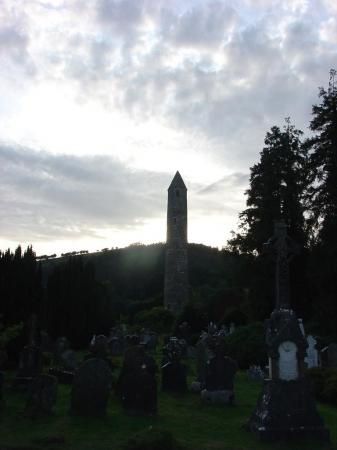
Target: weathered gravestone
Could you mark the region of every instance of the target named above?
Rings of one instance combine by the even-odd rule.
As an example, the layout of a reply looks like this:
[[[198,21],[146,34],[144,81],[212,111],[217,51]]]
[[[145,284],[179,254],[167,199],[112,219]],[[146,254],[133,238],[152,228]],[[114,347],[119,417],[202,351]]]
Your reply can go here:
[[[196,345],[195,349],[196,355],[196,359],[197,379],[191,385],[191,390],[194,392],[200,392],[205,386],[206,379],[207,363],[209,359],[209,355],[208,342],[209,336],[207,332],[202,332],[202,333]]]
[[[157,413],[157,384],[155,375],[157,371],[157,367],[154,358],[146,354],[143,346],[136,345],[128,348],[125,353],[123,365],[118,381],[117,390],[125,410],[129,414],[145,414],[152,415]]]
[[[28,398],[26,403],[25,412],[24,412],[27,417],[34,418],[47,415],[51,415],[57,398],[57,381],[56,377],[49,375],[45,374],[41,374],[36,376],[32,382],[29,389]]]
[[[208,403],[227,404],[232,405],[234,402],[234,378],[238,368],[236,361],[229,357],[225,356],[224,342],[222,338],[218,336],[213,338],[212,348],[213,352],[208,362],[207,367],[205,384],[205,388],[201,393],[201,398],[203,402]]]
[[[107,358],[109,352],[108,345],[108,339],[105,335],[100,335],[96,336],[96,334],[91,341],[90,345],[90,349],[89,349],[93,356],[94,357],[100,358],[104,359]]]
[[[161,386],[163,391],[168,391],[178,393],[183,393],[187,391],[187,370],[185,365],[181,362],[182,354],[183,350],[179,340],[175,338],[171,338],[169,342],[163,349],[164,355],[161,370],[162,368],[162,384]]]
[[[308,347],[307,348],[307,355],[304,359],[306,363],[308,368],[318,367],[319,365],[319,356],[318,351],[316,348],[317,341],[316,340],[312,335],[308,335],[307,338]]]
[[[99,417],[105,415],[110,391],[112,386],[112,374],[110,369],[106,362],[99,358],[93,358],[85,361],[77,370],[74,377],[71,396],[71,413],[75,415]]]
[[[328,345],[327,352],[327,357],[328,367],[333,368],[337,368],[337,345],[336,343],[332,343]]]
[[[19,367],[18,372],[14,380],[14,387],[27,386],[32,380],[36,376],[40,373],[42,366],[42,354],[39,347],[32,345],[28,345],[24,347],[24,348],[20,356]]]
[[[251,365],[247,371],[247,375],[250,380],[255,381],[263,381],[265,377],[265,375],[263,369],[259,366],[255,365]]]
[[[256,407],[248,423],[248,429],[256,433],[261,440],[268,440],[287,439],[293,437],[302,437],[317,438],[323,440],[329,440],[329,432],[325,427],[323,421],[317,411],[310,387],[305,377],[305,366],[304,359],[308,345],[294,311],[290,307],[289,270],[289,260],[297,250],[297,246],[287,235],[287,226],[281,222],[275,224],[275,234],[267,243],[276,261],[276,275],[275,279],[276,303],[275,308],[266,324],[266,341],[269,359],[269,378],[264,381],[263,388]]]
[[[77,356],[75,351],[70,348],[70,343],[66,337],[61,337],[57,340],[54,357],[54,362],[57,367],[66,371],[75,371],[78,366]]]

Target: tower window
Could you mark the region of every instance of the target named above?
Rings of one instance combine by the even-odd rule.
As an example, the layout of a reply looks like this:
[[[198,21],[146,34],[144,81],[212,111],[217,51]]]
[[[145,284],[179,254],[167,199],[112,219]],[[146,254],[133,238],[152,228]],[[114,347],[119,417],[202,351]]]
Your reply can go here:
[[[180,196],[180,192],[177,188],[175,192],[176,193],[176,197],[179,197]]]
[[[178,223],[177,222],[177,221],[176,217],[173,218],[174,224]]]

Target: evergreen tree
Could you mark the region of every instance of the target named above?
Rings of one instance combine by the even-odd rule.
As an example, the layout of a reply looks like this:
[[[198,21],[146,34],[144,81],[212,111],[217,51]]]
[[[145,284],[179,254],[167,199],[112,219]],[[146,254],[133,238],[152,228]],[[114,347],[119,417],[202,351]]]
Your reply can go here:
[[[242,232],[236,235],[229,243],[230,248],[247,253],[262,253],[263,244],[273,233],[275,220],[284,219],[288,225],[289,235],[302,245],[306,244],[303,197],[307,182],[307,156],[300,139],[302,132],[290,124],[290,120],[286,118],[286,124],[283,130],[274,125],[266,135],[265,146],[260,154],[260,162],[251,167],[250,186],[246,192],[247,198],[247,208],[240,215],[240,228]]]
[[[302,248],[306,246],[307,240],[304,213],[304,195],[306,191],[308,180],[307,172],[308,162],[307,153],[301,142],[302,132],[291,125],[290,119],[286,119],[286,123],[283,130],[274,125],[266,135],[265,145],[261,153],[260,161],[251,168],[250,181],[250,188],[246,191],[247,199],[247,207],[240,215],[240,232],[228,242],[228,248],[233,251],[255,255],[251,263],[252,282],[249,288],[249,299],[255,319],[264,319],[274,306],[274,276],[275,270],[269,259],[263,256],[263,245],[273,234],[275,221],[282,219],[288,224],[288,233]],[[304,252],[294,263],[291,271],[292,279],[293,306],[301,315],[306,316],[306,312],[310,310],[306,304],[304,287],[305,281],[306,253]]]
[[[328,91],[320,87],[319,97],[322,99],[320,105],[314,105],[312,110],[313,118],[310,124],[310,129],[314,132],[314,136],[306,143],[311,150],[312,185],[309,192],[310,196],[311,216],[314,233],[311,266],[314,282],[312,288],[314,295],[315,315],[319,323],[324,325],[324,332],[333,336],[337,336],[337,243],[336,239],[337,229],[337,100],[336,71],[331,69]]]
[[[322,100],[321,104],[313,106],[312,112],[313,118],[310,124],[310,128],[315,134],[313,138],[308,141],[312,152],[311,157],[311,166],[313,170],[314,182],[311,188],[311,209],[313,214],[314,224],[318,230],[317,239],[322,244],[330,246],[335,239],[337,228],[337,87],[335,78],[336,74],[336,70],[331,70],[329,87],[327,91],[323,88],[320,88],[319,96]]]

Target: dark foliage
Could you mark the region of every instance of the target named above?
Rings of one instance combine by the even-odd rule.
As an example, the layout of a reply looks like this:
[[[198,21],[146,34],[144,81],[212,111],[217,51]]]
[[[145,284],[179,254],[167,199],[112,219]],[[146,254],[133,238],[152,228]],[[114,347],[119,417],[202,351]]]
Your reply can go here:
[[[311,381],[313,390],[315,395],[318,400],[324,402],[332,404],[337,406],[337,369],[327,368],[320,368],[307,369],[307,375]]]

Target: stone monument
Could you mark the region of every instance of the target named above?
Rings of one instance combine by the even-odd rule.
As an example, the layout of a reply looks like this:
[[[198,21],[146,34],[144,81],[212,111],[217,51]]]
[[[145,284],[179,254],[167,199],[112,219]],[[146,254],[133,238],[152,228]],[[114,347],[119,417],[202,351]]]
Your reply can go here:
[[[184,305],[188,299],[188,256],[187,233],[187,189],[179,172],[177,172],[174,177],[168,189],[167,224],[167,237],[166,248],[165,271],[164,294],[164,304],[166,308],[176,315],[180,313]]]
[[[275,308],[266,324],[266,341],[269,360],[269,378],[264,381],[263,388],[256,407],[247,425],[249,430],[257,434],[261,440],[271,440],[286,439],[294,437],[307,437],[329,441],[329,433],[317,411],[315,403],[309,384],[304,375],[306,350],[308,345],[295,313],[290,307],[289,266],[289,261],[298,250],[297,246],[287,235],[287,228],[284,222],[277,222],[275,226],[274,236],[265,245],[274,258],[276,265],[275,291],[276,295]]]
[[[207,365],[205,381],[205,388],[201,392],[201,398],[202,402],[206,403],[228,405],[233,405],[235,397],[234,392],[234,378],[238,368],[236,361],[225,355],[225,351],[224,338],[217,336],[213,336],[210,341],[210,356]]]
[[[157,413],[157,384],[155,375],[157,371],[157,366],[154,358],[146,354],[144,346],[140,345],[129,346],[125,353],[123,365],[117,384],[117,392],[122,402],[123,407],[128,414],[135,415],[153,415]]]
[[[32,418],[51,415],[56,402],[57,396],[57,378],[53,376],[46,374],[41,374],[34,378],[31,385],[29,389],[28,396],[25,409],[25,416]]]
[[[99,358],[93,358],[85,361],[75,373],[72,387],[71,400],[71,413],[74,415],[85,416],[100,417],[105,415],[110,391],[112,386],[112,374],[110,369],[106,362]]]

